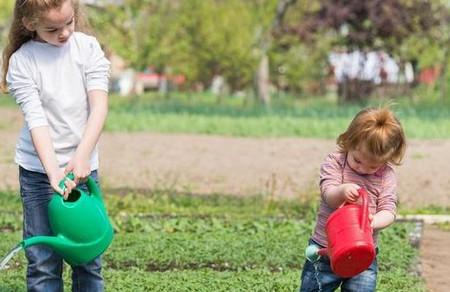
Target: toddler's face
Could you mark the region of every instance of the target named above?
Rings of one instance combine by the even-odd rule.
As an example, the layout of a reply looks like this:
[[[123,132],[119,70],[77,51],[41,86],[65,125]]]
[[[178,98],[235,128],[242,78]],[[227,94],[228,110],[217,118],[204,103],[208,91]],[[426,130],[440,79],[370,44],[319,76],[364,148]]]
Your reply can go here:
[[[356,150],[349,150],[347,158],[347,162],[352,169],[359,174],[364,175],[373,174],[386,163],[376,161],[369,155],[367,155],[364,151],[355,149]]]
[[[67,42],[74,31],[75,24],[74,17],[74,10],[71,1],[67,0],[60,6],[62,7],[52,9],[43,14],[39,22],[35,25],[35,30],[37,34],[37,40],[45,42],[59,47],[63,45]]]

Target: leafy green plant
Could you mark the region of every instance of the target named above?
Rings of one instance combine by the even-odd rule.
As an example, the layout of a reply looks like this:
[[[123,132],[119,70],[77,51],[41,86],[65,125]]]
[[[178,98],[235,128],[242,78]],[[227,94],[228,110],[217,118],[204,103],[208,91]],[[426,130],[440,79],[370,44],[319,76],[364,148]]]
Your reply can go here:
[[[365,106],[377,106],[386,102],[375,100],[365,104],[336,105],[335,101],[324,98],[313,98],[296,100],[292,98],[282,98],[273,101],[273,105],[269,108],[258,105],[244,105],[238,102],[231,97],[226,99],[227,103],[219,104],[207,96],[199,95],[191,99],[181,96],[168,100],[163,100],[152,95],[146,95],[130,99],[125,99],[113,96],[106,128],[109,131],[128,131],[132,132],[147,131],[171,133],[189,133],[260,137],[281,137],[292,136],[297,137],[334,138],[344,131],[355,114]],[[401,120],[408,138],[450,138],[450,108],[446,102],[413,102],[409,99],[399,99],[393,108]]]
[[[116,234],[112,245],[103,256],[103,271],[107,291],[298,291],[300,273],[304,262],[304,250],[315,223],[315,205],[311,203],[302,203],[298,200],[271,200],[266,197],[250,197],[174,195],[169,192],[130,193],[118,194],[105,191],[105,198],[110,216],[114,224]],[[424,291],[422,280],[408,272],[417,255],[417,251],[408,244],[408,235],[415,225],[407,224],[397,224],[382,232],[379,241],[379,272],[378,291]],[[21,240],[21,211],[20,200],[15,192],[0,192],[0,229],[2,233],[0,244],[0,254],[4,254]],[[9,270],[0,272],[0,291],[25,291],[25,276],[26,262],[23,251],[11,261]],[[66,289],[70,291],[70,269],[66,267],[64,275]]]

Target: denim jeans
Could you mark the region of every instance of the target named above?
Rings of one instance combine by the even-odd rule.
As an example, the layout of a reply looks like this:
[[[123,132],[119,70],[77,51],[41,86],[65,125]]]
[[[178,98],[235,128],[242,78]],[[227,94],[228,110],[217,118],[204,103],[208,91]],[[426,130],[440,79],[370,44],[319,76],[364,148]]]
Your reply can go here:
[[[376,257],[368,269],[353,277],[349,278],[341,278],[332,272],[328,257],[321,257],[318,262],[314,264],[307,260],[306,259],[301,276],[301,281],[300,292],[306,292],[319,291],[319,284],[316,278],[316,273],[314,265],[317,265],[318,272],[317,276],[320,283],[321,291],[325,292],[334,291],[340,287],[342,292],[370,292],[375,291],[376,286],[378,265]],[[318,244],[310,240],[310,244]]]
[[[19,173],[20,189],[23,206],[23,235],[24,239],[38,235],[53,235],[50,228],[48,217],[48,204],[54,192],[50,185],[47,175],[42,173],[29,171],[19,166]],[[62,271],[63,267],[63,259],[49,247],[42,245],[36,245],[26,249],[25,253],[28,261],[27,274],[27,287],[28,291],[44,292],[63,291]],[[92,292],[103,291],[103,279],[101,273],[101,259],[99,257],[89,263],[79,266],[72,266],[72,291],[77,292]],[[76,187],[87,192],[87,186],[83,184]],[[90,176],[97,181],[97,172],[93,171]]]

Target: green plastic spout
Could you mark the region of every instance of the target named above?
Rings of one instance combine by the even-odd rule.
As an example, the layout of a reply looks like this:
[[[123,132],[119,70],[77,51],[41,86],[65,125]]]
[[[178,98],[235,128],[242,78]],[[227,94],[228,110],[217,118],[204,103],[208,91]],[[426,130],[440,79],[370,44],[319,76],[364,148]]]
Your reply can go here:
[[[35,236],[30,238],[26,239],[21,242],[22,247],[25,249],[31,246],[38,245],[46,245],[56,249],[56,248],[61,249],[65,249],[69,246],[69,242],[65,239],[60,237],[54,236]]]
[[[53,249],[65,259],[70,265],[75,266],[85,264],[91,261],[100,255],[106,250],[113,235],[111,230],[102,235],[98,240],[90,243],[77,243],[61,236],[36,236],[23,240],[20,244],[25,249],[31,246],[38,245],[45,245]]]
[[[21,243],[22,247],[25,249],[31,246],[38,245],[45,245],[51,248],[61,255],[64,255],[65,258],[70,264],[77,265],[81,263],[81,261],[77,259],[80,255],[80,246],[73,242],[62,236],[36,236],[23,240]],[[83,245],[84,249],[86,245]]]

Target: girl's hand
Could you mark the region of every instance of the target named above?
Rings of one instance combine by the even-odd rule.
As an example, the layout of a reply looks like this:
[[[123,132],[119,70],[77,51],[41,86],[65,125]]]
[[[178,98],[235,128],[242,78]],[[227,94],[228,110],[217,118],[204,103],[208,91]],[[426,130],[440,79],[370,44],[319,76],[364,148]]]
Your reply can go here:
[[[72,190],[72,189],[76,187],[76,186],[75,182],[67,178],[65,181],[65,187],[64,191],[59,187],[59,183],[65,178],[65,174],[63,169],[58,168],[58,169],[48,174],[49,179],[51,186],[55,192],[56,192],[62,195],[65,200],[69,197],[68,196]]]
[[[66,167],[64,171],[66,174],[70,172],[73,172],[74,176],[74,182],[77,184],[85,182],[87,178],[90,174],[91,173],[89,159],[85,158],[82,158],[75,156],[69,162]]]
[[[352,183],[347,183],[342,185],[342,194],[344,198],[345,201],[350,203],[354,203],[358,200],[359,196],[358,188],[359,190],[360,188],[361,187],[357,185]]]

